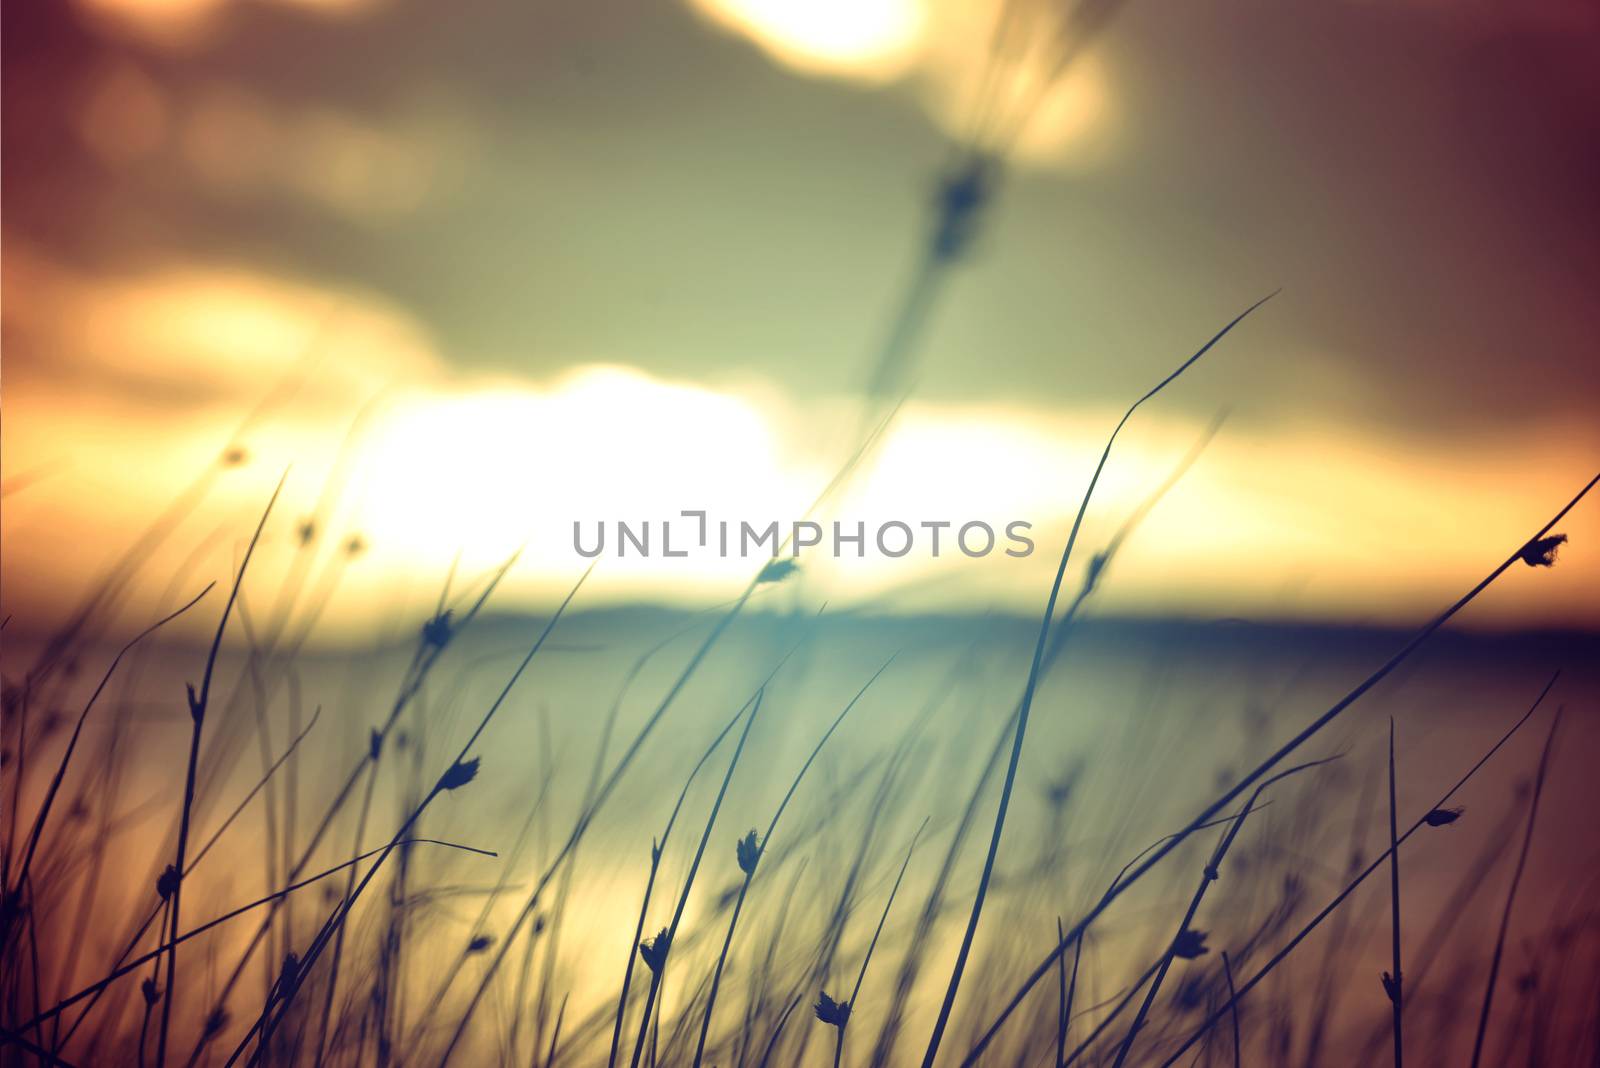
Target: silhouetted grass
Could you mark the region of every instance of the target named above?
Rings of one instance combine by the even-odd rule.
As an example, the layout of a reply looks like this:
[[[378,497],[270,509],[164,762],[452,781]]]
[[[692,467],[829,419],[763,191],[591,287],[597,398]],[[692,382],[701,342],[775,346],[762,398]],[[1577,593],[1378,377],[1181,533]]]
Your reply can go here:
[[[1398,668],[1429,639],[1516,563],[1526,561],[1527,546],[1538,544],[1600,481],[1598,473],[1532,537],[1458,600],[1420,630],[1371,675],[1281,746],[1196,815],[1189,826],[1162,844],[1118,883],[1066,933],[1069,941],[1077,938],[1130,887],[1145,876],[1193,832],[1212,818],[1281,761],[1331,723]],[[1046,975],[1066,946],[1060,943],[1032,970],[1012,1000],[1012,1006]]]
[[[296,556],[264,613],[250,610],[270,504],[243,555],[191,700],[184,792],[175,810],[166,741],[133,718],[135,669],[149,664],[151,634],[194,606],[191,600],[118,649],[103,672],[73,684],[72,659],[102,657],[92,614],[46,640],[39,670],[6,681],[3,948],[0,976],[0,1058],[9,1063],[367,1064],[524,1063],[578,1067],[621,1060],[640,1066],[810,1064],[827,1032],[794,1021],[810,1002],[833,1036],[831,1059],[885,1065],[930,1061],[950,1033],[971,1039],[962,1063],[1159,1064],[1259,1047],[1258,1063],[1373,1062],[1392,1033],[1396,1059],[1449,1064],[1447,1006],[1490,954],[1473,1062],[1543,1063],[1600,1050],[1600,1035],[1572,1013],[1600,976],[1600,911],[1587,904],[1592,878],[1521,943],[1512,931],[1556,734],[1547,735],[1494,945],[1480,944],[1466,915],[1505,849],[1508,833],[1450,803],[1534,713],[1554,686],[1403,834],[1391,719],[1388,848],[1368,863],[1359,858],[1375,803],[1330,766],[1314,791],[1267,789],[1326,760],[1278,769],[1514,564],[1549,567],[1561,542],[1551,531],[1595,484],[1322,716],[1273,749],[1265,716],[1229,738],[1215,716],[1199,726],[1130,714],[1122,755],[1087,737],[1117,712],[1077,663],[1059,705],[1039,687],[1146,500],[1094,558],[1065,612],[1055,611],[1078,526],[1056,573],[1021,701],[1005,697],[1007,624],[973,623],[955,639],[916,633],[890,683],[883,663],[836,714],[843,692],[883,657],[850,630],[841,654],[793,657],[822,624],[795,614],[806,634],[726,720],[770,655],[724,639],[792,623],[748,620],[743,611],[758,588],[801,580],[763,567],[738,598],[638,643],[604,623],[604,661],[539,692],[521,738],[498,720],[584,587],[580,578],[487,703],[472,695],[489,659],[454,658],[511,562],[452,599],[453,574],[412,648],[396,650],[392,696],[374,703],[370,680],[352,677],[338,720],[364,736],[357,752],[339,752],[319,703],[303,717],[303,671],[353,672],[354,656],[319,665],[303,646],[343,563]],[[1402,1046],[1400,848],[1423,827],[1441,844],[1481,835],[1484,848],[1462,853],[1463,881],[1429,908],[1420,864],[1407,863],[1404,1021],[1413,1038]],[[743,724],[660,933],[647,938],[679,814],[698,805],[694,784]],[[1348,899],[1388,864],[1392,1020],[1379,1027],[1360,932],[1378,927]],[[1278,966],[1336,913],[1323,959],[1291,986]],[[1215,848],[1192,856],[1201,879],[1164,877],[1156,865],[1221,826]],[[962,854],[983,811],[999,809],[975,883]],[[1137,668],[1155,686],[1183,651],[1164,647]],[[1300,910],[1321,878],[1342,889],[1307,923]],[[862,991],[872,962],[892,967],[881,998]],[[704,629],[683,660],[661,663],[675,638]],[[1062,716],[1023,744],[1035,706]],[[626,714],[624,696],[648,687],[641,722]],[[730,814],[749,832],[711,850]],[[912,869],[913,851],[940,837],[938,859]],[[914,1051],[900,1036],[930,1023],[931,1045]],[[1109,879],[1117,857],[1174,825]],[[1188,816],[1194,784],[1221,796]],[[845,1043],[850,1025],[876,1027],[875,1042]],[[99,604],[120,598],[133,577],[118,573]],[[636,864],[642,836],[657,829],[647,870]],[[999,850],[1008,813],[1027,830]],[[1342,1013],[1334,1005],[1345,989],[1370,994]],[[512,787],[492,797],[479,767]],[[948,984],[923,981],[954,958]],[[651,976],[644,998],[634,997],[639,965]],[[1215,732],[1204,751],[1181,732]],[[1053,971],[1056,994],[1028,994]],[[1045,959],[1021,987],[1018,965]],[[953,1011],[965,970],[968,1007]]]
[[[188,688],[188,702],[192,726],[175,860],[170,870],[171,881],[157,886],[168,899],[167,925],[170,948],[166,960],[166,990],[161,1000],[161,1016],[156,1063],[159,1068],[165,1068],[172,1007],[177,998],[177,940],[179,936],[183,874],[187,870],[186,853],[195,792],[202,731],[207,711],[216,662],[230,614],[235,604],[252,556],[286,478],[287,472],[274,490],[245,552],[207,654],[201,684],[198,693],[191,684]]]
[[[703,1057],[720,982],[742,909],[759,864],[783,814],[810,768],[829,740],[866,693],[890,665],[886,662],[863,686],[830,724],[798,771],[768,824],[765,834],[758,838],[753,829],[737,843],[736,858],[743,877],[729,920],[727,929],[713,973],[702,1024],[699,1033],[694,1061],[697,1068]]]
[[[873,954],[895,898],[915,850],[917,840],[926,826],[925,819],[907,849],[906,855],[888,895],[883,910],[863,958],[854,986],[848,999],[837,1003],[824,992],[820,993],[815,1012],[820,1021],[835,1027],[836,1033],[834,1068],[838,1068],[842,1060],[845,1037],[851,1013],[859,1004],[860,991]]]
[[[1391,895],[1392,971],[1383,975],[1384,986],[1393,1007],[1393,1043],[1395,1068],[1403,1068],[1403,991],[1401,915],[1394,736],[1394,722],[1391,716],[1389,723],[1388,748],[1389,822],[1389,866],[1391,878]]]
[[[1047,599],[1031,665],[1019,707],[1010,758],[1001,793],[989,847],[968,922],[922,1064],[924,1068],[932,1068],[957,994],[990,883],[1021,756],[1034,695],[1042,672],[1049,634],[1062,584],[1083,519],[1118,434],[1139,407],[1162,390],[1202,357],[1235,326],[1271,296],[1253,304],[1229,323],[1175,370],[1132,404],[1112,432],[1086,488],[1065,546]]]
[[[1547,774],[1554,741],[1561,721],[1561,709],[1552,720],[1535,776],[1521,848],[1502,911],[1476,1031],[1471,1064],[1475,1068],[1481,1064],[1483,1047],[1513,907],[1524,873]]]
[[[638,943],[638,953],[650,969],[651,978],[630,1063],[633,1068],[638,1068],[652,1014],[664,977],[669,956],[706,847],[746,742],[763,703],[764,690],[758,690],[745,716],[745,725],[708,816],[676,906],[671,923],[652,939]]]
[[[608,1058],[608,1065],[614,1065],[618,1054],[638,947],[642,944],[644,927],[648,916],[650,901],[660,867],[661,856],[670,841],[672,829],[696,777],[732,729],[751,707],[747,702],[728,722],[712,741],[691,770],[669,814],[659,838],[651,840],[649,871],[634,930],[626,956],[621,992],[619,996],[611,1049]]]
[[[1533,715],[1557,681],[1554,675],[1529,708],[1472,767],[1468,769],[1446,793],[1405,831],[1394,838],[1395,845],[1386,850],[1368,865],[1353,879],[1321,910],[1274,954],[1265,965],[1230,997],[1226,1006],[1208,1016],[1204,1025],[1161,1062],[1161,1068],[1169,1068],[1219,1021],[1222,1011],[1229,1011],[1299,946],[1316,927],[1343,904],[1358,887],[1386,861],[1394,848],[1404,843],[1421,828],[1430,825],[1429,816],[1445,807],[1455,795],[1521,728]]]

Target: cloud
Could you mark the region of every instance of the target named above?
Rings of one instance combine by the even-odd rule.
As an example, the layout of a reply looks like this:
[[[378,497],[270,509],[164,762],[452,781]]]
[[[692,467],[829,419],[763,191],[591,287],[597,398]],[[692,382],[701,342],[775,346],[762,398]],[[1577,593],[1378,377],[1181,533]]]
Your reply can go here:
[[[623,365],[576,365],[549,377],[463,371],[442,359],[417,323],[388,302],[230,263],[178,263],[127,276],[97,278],[24,254],[7,256],[5,476],[23,486],[5,507],[7,600],[36,612],[83,585],[199,473],[215,471],[204,501],[166,551],[147,562],[149,588],[196,566],[226,570],[236,538],[285,469],[291,479],[262,551],[263,574],[308,550],[336,561],[343,585],[326,621],[334,633],[359,633],[394,616],[400,600],[431,597],[431,584],[457,557],[470,572],[523,549],[503,604],[538,606],[586,564],[572,547],[572,524],[673,521],[686,508],[738,525],[801,520],[839,464],[860,414],[848,399],[801,398],[748,378],[742,385],[666,379]],[[1228,427],[1132,537],[1101,597],[1107,611],[1402,620],[1446,600],[1529,533],[1575,487],[1572,457],[1600,450],[1593,428],[1565,425],[1461,439],[1378,438],[1329,423],[1302,423],[1293,428]],[[1095,401],[1071,404],[912,401],[878,452],[816,520],[867,524],[983,521],[1002,533],[1013,519],[1028,521],[1039,550],[1026,561],[945,553],[806,559],[804,580],[842,606],[1033,611],[1090,468],[1117,411]],[[1084,532],[1085,560],[1164,478],[1201,431],[1179,405],[1160,404],[1143,413],[1118,445]],[[749,578],[753,562],[704,552],[684,559],[614,555],[614,542],[588,591],[591,601],[716,602]],[[1600,597],[1592,556],[1600,530],[1592,508],[1564,528],[1573,544],[1552,577],[1522,575],[1482,618],[1588,618]],[[217,467],[226,447],[237,448],[244,462]],[[340,555],[352,537],[365,547],[358,560]],[[317,535],[308,549],[293,534],[303,523]]]
[[[802,75],[844,80],[871,88],[905,81],[929,117],[956,142],[978,141],[983,148],[999,147],[1012,162],[1073,170],[1103,161],[1114,142],[1112,95],[1106,65],[1092,49],[1094,30],[1052,5],[1011,5],[999,0],[828,0],[795,4],[782,0],[688,0],[692,8],[717,27],[747,39],[781,65]]]
[[[230,10],[244,5],[238,0],[75,0],[74,4],[89,18],[110,31],[165,48],[181,51],[192,51],[203,47],[220,27]],[[243,0],[250,3],[277,6],[319,17],[347,18],[367,13],[379,4],[382,0]]]
[[[54,383],[76,391],[113,397],[130,394],[131,405],[173,403],[190,410],[197,404],[231,408],[248,407],[274,382],[303,365],[315,367],[303,396],[318,406],[346,406],[390,382],[422,379],[438,374],[442,365],[426,332],[408,314],[373,294],[278,276],[251,267],[224,262],[178,263],[104,277],[76,271],[12,244],[5,259],[7,362],[12,388]]]

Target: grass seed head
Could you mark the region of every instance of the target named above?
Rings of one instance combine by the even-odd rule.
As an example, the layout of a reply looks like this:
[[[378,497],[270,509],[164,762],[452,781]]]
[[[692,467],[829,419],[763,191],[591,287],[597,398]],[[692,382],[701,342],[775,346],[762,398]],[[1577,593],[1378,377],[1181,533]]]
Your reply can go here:
[[[764,566],[758,577],[758,584],[776,583],[781,582],[792,576],[799,568],[799,564],[792,558],[785,557],[774,559]]]
[[[1083,588],[1085,592],[1093,591],[1096,587],[1102,574],[1109,560],[1108,554],[1103,550],[1092,555],[1086,568],[1083,583]]]
[[[663,927],[654,937],[643,941],[639,947],[639,953],[641,958],[652,973],[659,974],[665,963],[671,942],[669,931]]]
[[[1567,535],[1560,533],[1532,540],[1519,553],[1520,558],[1528,567],[1552,567],[1560,547],[1568,541]]]
[[[747,875],[753,875],[760,858],[761,850],[756,830],[751,829],[746,835],[738,840],[736,847],[736,856],[739,867]]]
[[[1208,933],[1191,929],[1184,929],[1175,940],[1173,946],[1173,956],[1188,960],[1195,959],[1209,952],[1209,948],[1205,945]]]
[[[454,633],[450,610],[445,610],[424,623],[421,633],[424,644],[432,647],[443,648],[451,639]]]
[[[452,791],[470,783],[475,779],[478,773],[480,762],[480,758],[475,757],[469,760],[458,761],[449,768],[441,777],[439,781],[439,789],[447,791]]]
[[[851,1010],[851,1005],[846,1001],[835,1001],[825,992],[820,992],[818,1001],[814,1007],[814,1011],[818,1020],[831,1026],[842,1028],[847,1024]]]
[[[1435,808],[1425,815],[1424,822],[1431,827],[1441,827],[1454,823],[1465,812],[1463,807]]]

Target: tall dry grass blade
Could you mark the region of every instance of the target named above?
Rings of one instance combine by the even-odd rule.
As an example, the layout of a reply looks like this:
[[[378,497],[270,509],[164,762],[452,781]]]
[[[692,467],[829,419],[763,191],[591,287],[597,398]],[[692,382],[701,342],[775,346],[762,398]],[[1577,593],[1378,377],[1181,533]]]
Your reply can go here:
[[[1234,1068],[1241,1068],[1242,1050],[1241,1033],[1238,1010],[1237,997],[1230,958],[1225,949],[1221,955],[1229,996],[1229,1004],[1232,1026]]]
[[[1069,1066],[1079,1061],[1111,1027],[1156,974],[1164,959],[1164,955],[1151,963],[1125,990],[1109,999],[1096,1008],[1115,1002],[1112,1009],[1073,1050],[1066,1058],[1062,1065]],[[970,1054],[963,1062],[963,1068],[975,1060]]]
[[[709,814],[670,924],[653,941],[639,944],[639,951],[651,971],[651,981],[629,1067],[638,1068],[647,1037],[653,1009],[660,991],[673,942],[676,936],[709,839],[749,735],[762,707],[765,690],[758,690],[715,800]]]
[[[556,1055],[569,995],[564,994],[556,1018],[544,1062],[544,1068],[553,1068],[556,1060]]]
[[[1212,1012],[1195,1032],[1160,1064],[1160,1068],[1170,1068],[1222,1018],[1222,1014],[1230,1009],[1253,989],[1301,944],[1314,930],[1346,901],[1366,879],[1376,872],[1388,859],[1389,851],[1385,851],[1372,861],[1341,890],[1252,976],[1225,1005]],[[1532,717],[1555,684],[1561,673],[1556,672],[1547,682],[1534,702],[1477,762],[1469,769],[1418,819],[1395,840],[1402,845],[1421,828],[1428,825],[1429,817],[1443,808]]]
[[[255,909],[281,900],[299,890],[344,871],[368,858],[381,854],[388,847],[378,847],[359,854],[349,859],[249,903],[235,908],[178,936],[175,943],[182,944]],[[96,995],[121,978],[158,959],[170,950],[172,943],[164,942],[146,953],[123,963],[96,982],[79,990],[27,1022],[24,1026],[33,1027],[58,1015],[80,1001]],[[407,838],[401,842],[406,845],[429,844],[493,858],[500,854],[492,851],[429,838]]]
[[[440,611],[424,625],[400,686],[377,733],[382,745],[396,728],[401,716],[418,696],[446,650],[470,623],[475,621],[504,578],[520,557],[520,549],[491,572],[483,587],[459,619],[453,619],[451,611]],[[285,878],[297,878],[307,867],[373,759],[370,748],[363,748],[288,871]],[[215,1000],[218,1006],[226,1004],[254,953],[262,943],[276,918],[278,906],[276,902],[254,933]]]
[[[1497,981],[1514,904],[1526,866],[1554,742],[1563,712],[1559,708],[1552,722],[1541,755],[1530,800],[1528,818],[1517,863],[1502,912],[1477,1026],[1471,1062],[1472,1068],[1479,1068]]]
[[[1122,1068],[1127,1059],[1174,959],[1187,939],[1193,943],[1193,949],[1203,953],[1204,934],[1198,934],[1193,926],[1199,908],[1211,885],[1218,880],[1221,864],[1242,829],[1245,820],[1256,807],[1261,795],[1267,788],[1284,779],[1330,762],[1334,757],[1302,764],[1286,770],[1263,781],[1252,794],[1235,819],[1231,821],[1207,863],[1196,890],[1172,940],[1164,952],[1152,982],[1120,1048],[1113,1068]]]
[[[363,892],[433,802],[440,796],[469,784],[476,776],[479,759],[467,757],[540,650],[594,569],[592,564],[575,583],[480,720],[452,763],[442,772],[433,786],[413,808],[391,840],[368,869],[355,889],[338,903],[299,961],[299,966],[269,1008],[240,1041],[226,1064],[235,1064],[258,1034],[262,1036],[251,1062],[260,1057],[266,1044],[265,1035],[275,1021],[287,1013],[295,997],[330,940],[340,929]]]
[[[1202,357],[1236,326],[1274,294],[1269,294],[1240,313],[1178,367],[1132,404],[1112,431],[1084,494],[1059,563],[1046,604],[1017,720],[1009,762],[1004,780],[988,851],[964,934],[922,1063],[922,1068],[932,1068],[953,1008],[981,915],[991,880],[1020,761],[1033,699],[1048,644],[1049,633],[1066,570],[1085,514],[1118,434],[1141,405],[1156,395]]]
[[[1392,975],[1384,975],[1384,986],[1392,1003],[1392,1016],[1393,1052],[1395,1068],[1403,1068],[1403,1039],[1402,1026],[1403,984],[1401,934],[1401,915],[1398,846],[1394,722],[1390,716],[1388,743],[1389,828],[1390,836],[1389,863],[1391,881],[1391,895]]]
[[[40,839],[90,712],[125,656],[146,638],[193,607],[210,592],[216,583],[209,583],[201,592],[179,608],[153,623],[125,644],[115,656],[80,713],[57,768],[52,778],[28,836],[15,886],[18,893],[27,879]]]
[[[924,903],[910,937],[910,945],[902,959],[888,1011],[876,1042],[870,1064],[875,1068],[888,1064],[897,1042],[909,1001],[932,941],[931,934],[944,911],[945,898],[963,847],[975,824],[979,806],[989,782],[998,770],[1013,723],[1013,717],[998,731],[957,823],[932,886],[924,897]]]
[[[678,638],[701,624],[708,613],[728,607],[720,605],[694,613],[691,623],[677,629],[644,651],[633,663],[614,696],[600,732],[600,737],[579,810],[587,809],[593,802],[602,781],[611,740],[624,698],[650,659]],[[548,924],[549,936],[544,953],[545,965],[542,978],[539,1024],[543,1021],[544,998],[553,984],[554,969],[559,956],[559,937],[578,864],[578,847],[574,846],[571,862],[566,866]],[[634,960],[632,948],[643,934],[641,925],[630,944],[621,1004],[626,1005],[626,994]],[[513,1018],[508,1044],[515,1050],[522,1015],[519,1011]],[[530,970],[525,966],[519,980],[519,988],[512,1002],[519,1006],[526,1004],[522,987]],[[498,896],[498,892],[485,901],[478,925],[484,922]],[[651,872],[645,894],[646,908],[653,884],[658,857],[653,856]],[[619,1029],[613,1040],[613,1048],[620,1039]],[[527,946],[530,953],[535,940],[529,939]],[[614,1049],[608,1064],[614,1065]],[[441,988],[448,989],[449,981]]]
[[[926,817],[913,837],[901,866],[887,898],[878,922],[865,954],[849,999],[841,1006],[835,1006],[842,1011],[836,1024],[836,1037],[834,1059],[834,1068],[840,1068],[845,1038],[850,1015],[858,1006],[860,991],[870,963],[893,903],[915,850],[918,841],[927,824]],[[819,1001],[818,1012],[819,1018],[823,1018],[823,1006],[828,1000],[825,992]]]
[[[35,1057],[40,1063],[65,1068],[73,1068],[73,1065],[62,1058],[52,1051],[31,1041],[19,1032],[0,1026],[0,1045],[12,1044]]]
[[[960,1063],[960,1068],[971,1068],[986,1051],[1010,1016],[1021,1004],[1031,985],[1026,985],[1014,994],[988,1028],[973,1045]],[[1068,1056],[1066,1063],[1071,1063],[1120,1015],[1127,1003],[1150,979],[1159,967],[1163,958],[1158,958],[1131,986],[1123,1003],[1098,1024],[1091,1036]],[[1161,846],[1179,837],[1184,832],[1175,832],[1150,843],[1123,865],[1111,882],[1101,900],[1120,889],[1124,878],[1139,861]],[[1211,821],[1196,829],[1201,830],[1237,821],[1241,814],[1247,814],[1269,806],[1272,802],[1262,802],[1241,812]],[[1076,947],[1075,953],[1081,950],[1083,933],[1075,929],[1062,936],[1059,947],[1062,952],[1069,943]]]
[[[1058,958],[1058,1002],[1055,1065],[1060,1068],[1065,1059],[1065,1046],[1070,1010],[1065,962],[1064,958]],[[1059,915],[1056,920],[1056,927],[1059,941],[1065,936]]]
[[[235,806],[189,861],[184,875],[192,873],[261,791],[266,782],[296,753],[300,744],[320,719],[321,706],[317,706],[310,720],[297,734],[285,751]],[[160,916],[165,930],[164,901],[151,908],[119,954],[113,967],[120,967],[133,952],[153,924]],[[63,1045],[70,1041],[94,1006],[100,994],[96,993],[68,1028],[61,1041]]]
[[[1388,677],[1420,647],[1518,562],[1527,562],[1529,552],[1600,483],[1598,472],[1538,531],[1468,591],[1411,637],[1405,644],[1365,680],[1280,747],[1195,816],[1191,824],[1158,849],[1068,932],[1068,939],[1078,938],[1125,890],[1155,867],[1197,828],[1212,818],[1264,775]],[[1030,973],[1009,1003],[1014,1007],[1049,971],[1065,945],[1057,945]]]
[[[592,823],[630,767],[649,738],[713,648],[740,613],[760,584],[760,572],[748,582],[741,594],[717,621],[646,721],[638,730],[589,804],[583,808],[570,833],[552,860],[540,875],[486,967],[439,1061],[440,1068],[447,1065],[464,1036],[477,1009],[499,969],[512,942],[535,913],[541,895],[584,837]]]
[[[1177,486],[1197,462],[1226,422],[1228,411],[1223,408],[1213,419],[1163,481],[1128,514],[1099,551],[1095,553],[1085,571],[1081,586],[1061,619],[1052,625],[1053,639],[1045,654],[1044,665],[1047,670],[1062,655],[1067,640],[1073,629],[1070,625],[1086,602],[1098,588],[1100,583],[1128,540],[1166,495]]]
[[[186,869],[186,853],[196,789],[196,780],[201,738],[216,662],[229,617],[238,598],[245,574],[264,528],[288,475],[285,470],[274,490],[246,549],[208,652],[198,696],[191,685],[187,691],[192,724],[190,743],[170,897],[169,931],[172,942],[167,959],[167,989],[163,999],[156,1060],[157,1068],[164,1068],[169,1035],[172,1007],[177,995],[177,939],[179,935],[183,873]]]
[[[670,835],[690,789],[697,776],[727,736],[749,709],[751,702],[747,702],[723,727],[692,768],[683,785],[665,824],[661,837],[652,840],[649,872],[639,911],[634,933],[629,945],[608,1060],[608,1068],[612,1068],[616,1063],[637,954],[637,948],[641,943],[654,887],[659,871],[661,858],[670,840]]]
[[[713,973],[696,1047],[694,1066],[700,1068],[722,977],[740,915],[756,871],[783,814],[815,760],[840,726],[869,690],[895,660],[892,655],[866,682],[828,727],[796,774],[767,827],[765,836],[755,841],[753,832],[741,842],[736,852],[744,877],[733,906],[724,940]]]

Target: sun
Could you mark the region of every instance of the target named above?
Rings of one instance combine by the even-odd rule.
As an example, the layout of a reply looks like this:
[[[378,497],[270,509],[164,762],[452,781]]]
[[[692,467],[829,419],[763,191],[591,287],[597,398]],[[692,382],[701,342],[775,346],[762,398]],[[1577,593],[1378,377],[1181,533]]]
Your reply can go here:
[[[905,73],[917,57],[925,24],[924,8],[914,0],[695,0],[692,6],[723,28],[749,37],[780,62],[806,73],[850,77],[868,81],[890,81]]]

